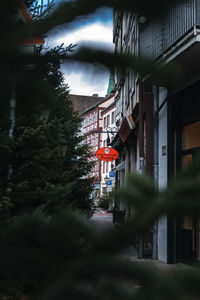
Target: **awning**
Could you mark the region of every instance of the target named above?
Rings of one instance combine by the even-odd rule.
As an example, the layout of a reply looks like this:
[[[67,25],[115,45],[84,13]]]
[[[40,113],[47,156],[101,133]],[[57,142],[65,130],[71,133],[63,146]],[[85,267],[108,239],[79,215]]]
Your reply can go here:
[[[135,128],[135,124],[131,115],[127,116],[129,117],[125,117],[120,128],[118,134],[119,132],[119,135],[123,143],[127,140],[128,136],[131,134],[132,130],[133,129]]]

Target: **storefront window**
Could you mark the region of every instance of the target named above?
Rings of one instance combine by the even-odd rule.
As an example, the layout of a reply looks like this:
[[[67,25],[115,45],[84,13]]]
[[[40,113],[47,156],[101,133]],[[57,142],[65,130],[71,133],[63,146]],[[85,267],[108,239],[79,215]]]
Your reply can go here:
[[[183,257],[187,259],[193,257],[199,260],[200,258],[200,232],[199,228],[200,226],[199,221],[196,217],[192,216],[184,216],[182,225],[183,235]],[[184,126],[182,130],[182,167],[186,166],[193,161],[194,158],[197,153],[200,152],[200,121],[198,121]]]
[[[182,165],[185,166],[189,163],[193,161],[192,160],[194,157],[195,153],[200,150],[200,121],[198,121],[184,126],[183,128],[182,137]]]
[[[186,150],[194,148],[200,147],[200,121],[184,126],[183,131],[183,150]]]
[[[192,162],[192,154],[186,154],[188,155],[183,155],[183,160],[182,161],[183,167],[187,165]]]

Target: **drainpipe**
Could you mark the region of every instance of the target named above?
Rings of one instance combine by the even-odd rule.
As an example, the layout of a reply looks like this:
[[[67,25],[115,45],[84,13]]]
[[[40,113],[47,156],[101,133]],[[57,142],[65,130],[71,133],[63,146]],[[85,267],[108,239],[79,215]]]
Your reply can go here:
[[[139,164],[139,170],[140,174],[144,174],[145,173],[144,156],[144,124],[143,120],[142,103],[142,83],[140,79],[139,82],[139,131],[138,135],[139,143]],[[141,234],[139,240],[138,254],[138,258],[143,258],[143,234]]]
[[[153,86],[153,103],[154,107],[153,126],[153,171],[154,183],[157,189],[158,187],[158,173],[159,169],[158,160],[158,130],[159,120],[158,116],[159,116],[158,110],[159,104],[159,88],[155,86]],[[157,259],[158,257],[158,220],[156,220],[153,227],[153,238],[152,257],[153,259]]]
[[[144,124],[143,120],[142,103],[142,84],[140,80],[139,85],[139,155],[140,159],[139,164],[139,170],[140,174],[144,174],[145,172],[144,155]]]

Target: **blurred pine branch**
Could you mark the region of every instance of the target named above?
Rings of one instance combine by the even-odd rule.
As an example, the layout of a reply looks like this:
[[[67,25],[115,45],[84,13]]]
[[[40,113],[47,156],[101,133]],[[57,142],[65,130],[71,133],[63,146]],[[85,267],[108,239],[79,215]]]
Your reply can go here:
[[[158,193],[149,179],[139,175],[132,175],[125,189],[117,195],[126,202],[132,201],[132,205],[136,208],[136,214],[118,229],[112,229],[102,234],[91,225],[89,221],[72,211],[67,212],[49,219],[42,215],[29,215],[18,218],[9,225],[1,229],[0,265],[2,284],[10,282],[10,290],[13,285],[24,294],[35,295],[33,299],[79,299],[83,297],[91,299],[198,299],[200,272],[198,266],[189,267],[182,265],[172,268],[167,272],[161,271],[151,264],[127,260],[120,255],[121,251],[126,248],[129,243],[134,243],[134,237],[159,216],[170,213],[177,216],[188,213],[188,207],[195,209],[197,215],[200,211],[200,204],[193,206],[193,202],[187,207],[182,206],[182,202],[178,201],[181,188],[188,200],[195,187],[199,190],[199,174],[196,162],[176,178],[166,190]],[[188,181],[187,194],[184,187],[186,178]],[[189,182],[192,174],[195,184]],[[8,277],[3,279],[3,273]],[[170,206],[172,202],[177,205]]]
[[[58,132],[49,139],[50,132],[55,129],[65,129],[69,138],[68,129],[78,131],[79,118],[72,114],[70,103],[65,106],[67,117],[63,115],[63,106],[56,106],[58,88],[63,102],[68,93],[62,83],[62,75],[59,70],[61,60],[75,60],[81,62],[101,64],[111,69],[116,67],[123,71],[128,67],[136,70],[141,74],[151,63],[151,58],[135,58],[125,55],[118,55],[92,49],[82,49],[74,53],[69,53],[73,48],[70,44],[68,48],[59,47],[35,56],[22,53],[20,47],[24,40],[31,37],[42,37],[57,26],[73,22],[78,18],[85,18],[103,6],[121,10],[132,10],[145,17],[153,18],[165,13],[179,1],[168,1],[164,3],[158,0],[146,1],[142,0],[128,1],[107,0],[103,1],[85,1],[81,0],[64,2],[49,15],[29,24],[15,24],[10,22],[14,1],[2,2],[0,25],[2,46],[0,50],[1,80],[1,108],[0,151],[2,160],[0,170],[1,177],[0,188],[1,203],[0,210],[4,216],[0,223],[0,294],[2,299],[8,296],[16,298],[23,294],[36,299],[135,299],[198,299],[200,274],[198,267],[181,267],[164,274],[147,265],[125,260],[119,254],[130,243],[137,243],[138,236],[160,216],[166,214],[173,217],[200,213],[199,194],[199,174],[200,166],[198,161],[186,169],[170,183],[166,191],[158,192],[149,178],[133,175],[129,178],[126,188],[115,195],[136,209],[135,214],[120,227],[100,234],[89,221],[76,212],[69,209],[63,214],[52,213],[51,208],[55,213],[54,200],[55,193],[56,204],[60,205],[60,196],[65,202],[67,190],[59,184],[69,177],[73,179],[68,187],[72,198],[77,194],[77,168],[73,168],[61,174],[54,171],[60,160],[58,147],[53,148],[59,137]],[[25,152],[25,146],[34,143],[33,147],[51,141],[47,156],[45,147],[40,151],[35,153],[36,169],[38,165],[37,185],[44,183],[41,175],[43,168],[40,162],[46,163],[55,182],[55,175],[59,176],[59,183],[56,187],[53,181],[46,185],[45,190],[30,189],[30,165],[21,166],[20,161],[25,161],[30,153],[30,147]],[[21,88],[17,125],[14,138],[10,140],[8,136],[9,126],[9,103],[12,80]],[[85,175],[89,168],[84,163],[87,159],[86,153],[89,149],[75,147],[80,140],[76,134],[70,138],[70,145],[74,147],[67,152],[71,157],[75,154],[82,157],[79,167]],[[48,124],[38,124],[38,119],[34,119],[34,114],[53,107]],[[43,215],[39,211],[44,211],[43,206],[36,203],[40,196],[49,199],[47,207],[48,213]],[[7,174],[9,161],[13,163],[13,173],[10,182]],[[56,166],[50,166],[52,155],[56,155]],[[57,71],[48,77],[46,71],[52,71],[52,63]],[[89,189],[88,184],[84,186],[86,195]],[[76,199],[72,202],[72,207],[77,207]],[[81,192],[83,187],[79,180],[78,185]],[[67,158],[64,165],[69,167],[69,162]],[[23,168],[28,168],[26,177]],[[37,212],[28,215],[27,211],[33,211]],[[26,216],[17,216],[25,212]],[[77,198],[84,195],[80,192]],[[64,119],[66,123],[58,123]],[[32,66],[28,71],[27,65]],[[16,157],[11,157],[14,152]],[[81,201],[81,206],[86,203]],[[26,126],[31,122],[32,126]],[[15,190],[16,194],[11,195]],[[25,206],[29,204],[29,209]]]

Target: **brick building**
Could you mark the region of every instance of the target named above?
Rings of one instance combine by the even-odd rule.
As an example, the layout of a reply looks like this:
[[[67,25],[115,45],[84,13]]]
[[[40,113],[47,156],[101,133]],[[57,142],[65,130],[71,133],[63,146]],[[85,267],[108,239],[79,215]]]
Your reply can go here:
[[[94,162],[94,166],[91,172],[88,176],[93,177],[94,177],[93,188],[93,199],[97,199],[100,195],[101,176],[102,172],[102,167],[101,163],[97,158],[95,154],[98,149],[101,148],[102,144],[102,130],[103,128],[102,111],[113,102],[113,94],[111,94],[100,100],[95,103],[82,112],[81,116],[83,117],[82,129],[82,133],[84,137],[84,142],[89,145],[90,145],[92,153],[92,157],[89,159]]]
[[[74,110],[78,112],[80,116],[87,108],[88,108],[99,101],[101,101],[105,98],[103,97],[98,97],[98,94],[94,94],[91,96],[80,95],[70,94],[69,97],[71,99],[73,106]]]

